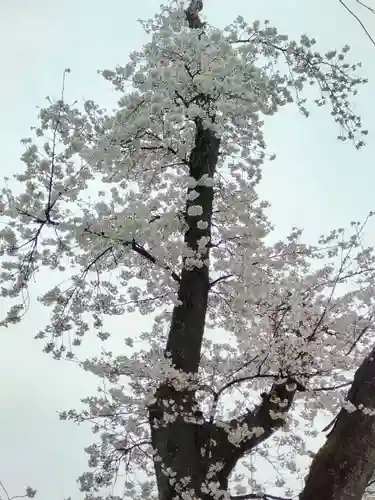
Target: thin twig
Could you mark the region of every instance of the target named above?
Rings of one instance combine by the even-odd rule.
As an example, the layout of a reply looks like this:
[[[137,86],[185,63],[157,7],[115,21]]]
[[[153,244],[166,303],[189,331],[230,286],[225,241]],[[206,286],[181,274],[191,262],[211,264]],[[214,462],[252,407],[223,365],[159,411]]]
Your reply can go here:
[[[218,278],[214,280],[209,284],[209,288],[211,288],[216,284],[227,279],[234,277],[233,273],[228,275],[225,275],[221,276]]]
[[[348,386],[351,385],[352,382],[347,382],[334,386],[324,386],[311,389],[311,391],[309,392],[311,392],[330,391],[340,389]]]
[[[355,14],[346,4],[343,0],[339,0],[340,3],[350,14],[358,23],[364,31],[367,36],[375,47],[375,41],[374,39],[369,32],[362,21],[361,20],[358,15]]]
[[[367,9],[372,13],[375,14],[375,9],[373,8],[372,8],[361,1],[360,0],[356,0],[357,3],[363,7]]]
[[[248,494],[234,496],[230,496],[231,500],[247,500],[252,499],[271,500],[291,500],[284,497],[277,496],[264,493],[265,494],[250,493]]]

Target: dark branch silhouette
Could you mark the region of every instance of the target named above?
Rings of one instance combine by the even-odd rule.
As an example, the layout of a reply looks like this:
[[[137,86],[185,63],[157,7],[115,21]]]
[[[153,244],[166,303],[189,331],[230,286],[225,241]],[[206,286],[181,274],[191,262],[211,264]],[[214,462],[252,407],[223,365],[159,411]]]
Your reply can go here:
[[[204,23],[202,22],[200,18],[199,13],[203,8],[203,1],[201,0],[191,0],[191,2],[189,6],[185,11],[187,20],[190,27],[190,28],[195,29],[199,29],[204,27]]]

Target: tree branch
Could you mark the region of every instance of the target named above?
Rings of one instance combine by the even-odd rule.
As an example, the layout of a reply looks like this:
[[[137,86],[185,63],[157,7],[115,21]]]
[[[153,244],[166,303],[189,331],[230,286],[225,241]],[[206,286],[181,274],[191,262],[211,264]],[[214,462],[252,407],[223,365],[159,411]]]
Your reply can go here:
[[[351,385],[351,382],[346,382],[344,383],[332,386],[324,386],[318,387],[311,389],[309,389],[310,392],[314,392],[329,391],[340,389],[348,386]]]
[[[296,382],[294,378],[289,377],[281,383],[274,382],[268,394],[263,392],[262,397],[262,403],[252,412],[249,411],[231,423],[237,426],[242,426],[246,424],[249,430],[256,428],[263,428],[262,434],[254,434],[249,437],[245,436],[237,446],[240,456],[252,449],[271,436],[274,432],[285,424],[285,418],[292,405],[295,394],[299,391],[305,391],[305,388]]]
[[[193,29],[199,29],[204,27],[205,23],[202,22],[200,18],[199,13],[203,8],[203,1],[201,0],[191,0],[189,7],[185,10],[186,18],[190,28]]]
[[[361,27],[373,45],[375,46],[375,41],[374,39],[369,32],[362,21],[346,4],[343,0],[339,0],[339,2],[349,13],[357,22]]]
[[[142,246],[136,242],[134,238],[128,241],[117,240],[109,237],[103,232],[91,231],[88,226],[84,231],[84,232],[98,236],[110,240],[115,241],[125,247],[129,247],[135,252],[142,256],[147,260],[154,264],[158,264],[157,259],[147,250]],[[180,283],[180,276],[167,265],[165,266],[161,265],[165,270],[171,272],[171,276],[176,283]]]
[[[357,3],[368,10],[372,13],[375,14],[375,9],[364,3],[360,0],[356,0]]]
[[[209,287],[210,289],[216,284],[227,279],[234,277],[233,273],[228,275],[224,275],[216,279],[211,282],[210,281]]]
[[[123,246],[131,246],[131,247],[134,251],[148,260],[153,263],[157,263],[157,259],[148,251],[143,247],[140,245],[133,239],[131,242],[123,242]],[[180,278],[174,271],[173,272],[169,266],[164,266],[164,270],[171,271],[171,277],[178,283],[180,283]]]
[[[248,500],[253,499],[272,500],[291,500],[284,497],[283,497],[272,495],[266,493],[262,494],[250,493],[248,494],[232,496],[231,495],[231,500]]]
[[[154,264],[158,264],[157,259],[147,250],[142,246],[137,243],[134,238],[128,241],[117,240],[108,236],[103,232],[92,231],[89,227],[84,228],[84,232],[90,234],[95,235],[108,240],[115,241],[125,247],[129,247],[135,252],[142,256],[147,260]],[[46,225],[57,227],[59,226],[59,223],[49,218],[43,219],[39,217],[36,217],[21,210],[19,210],[19,213],[30,218],[33,222],[39,224],[40,226],[35,236],[28,243],[32,241],[36,241],[43,227]],[[180,283],[180,276],[167,265],[166,266],[162,266],[166,271],[170,271],[172,279],[178,283]],[[107,252],[110,249],[106,249]]]

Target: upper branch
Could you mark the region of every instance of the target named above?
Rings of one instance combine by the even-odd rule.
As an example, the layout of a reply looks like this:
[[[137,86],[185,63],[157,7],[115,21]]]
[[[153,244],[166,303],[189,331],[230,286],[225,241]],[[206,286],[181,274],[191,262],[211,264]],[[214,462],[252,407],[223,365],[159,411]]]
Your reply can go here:
[[[199,29],[203,27],[204,27],[204,23],[202,22],[200,18],[199,13],[203,8],[203,1],[201,0],[191,0],[189,7],[187,8],[185,12],[187,21],[188,21],[189,27],[192,29]]]
[[[297,390],[303,392],[305,388],[295,381],[293,377],[288,377],[286,380],[274,382],[268,394],[264,392],[261,396],[262,402],[254,411],[248,411],[237,419],[231,422],[233,426],[243,428],[246,426],[250,433],[249,435],[244,434],[237,447],[241,456],[270,437],[274,432],[285,424],[286,415],[291,407]],[[259,432],[250,432],[255,429],[259,429]]]
[[[140,255],[153,264],[157,264],[157,259],[147,250],[142,246],[136,242],[134,238],[128,241],[119,240],[118,242],[124,247],[128,247],[132,249],[136,253]],[[180,276],[167,265],[163,267],[167,271],[171,272],[172,279],[178,283],[180,282]],[[85,231],[90,234],[94,234],[101,237],[108,239],[112,239],[103,232],[99,233],[86,228]]]
[[[290,500],[286,498],[265,493],[263,494],[251,493],[246,494],[233,496],[230,496],[231,500],[248,500],[252,499],[267,500]]]
[[[351,9],[348,6],[343,0],[339,0],[339,2],[349,13],[356,21],[360,26],[373,45],[375,45],[375,41],[359,16]],[[375,10],[368,6],[358,0],[357,0],[357,4],[358,3],[370,11],[370,12],[375,13]]]

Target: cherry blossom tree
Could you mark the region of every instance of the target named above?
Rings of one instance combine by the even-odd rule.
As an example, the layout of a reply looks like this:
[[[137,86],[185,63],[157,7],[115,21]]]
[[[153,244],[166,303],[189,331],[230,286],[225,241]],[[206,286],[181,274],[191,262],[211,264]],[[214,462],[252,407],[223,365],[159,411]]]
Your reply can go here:
[[[7,326],[22,320],[27,312],[30,286],[48,270],[56,280],[53,289],[43,289],[38,300],[52,311],[49,324],[35,336],[44,341],[44,350],[57,358],[76,360],[78,345],[94,336],[110,341],[108,317],[117,317],[120,323],[127,313],[138,312],[153,321],[149,331],[125,333],[124,351],[114,353],[104,347],[100,356],[80,362],[83,369],[92,372],[107,383],[96,395],[85,398],[86,409],[62,411],[60,419],[91,423],[101,438],[87,448],[89,470],[78,479],[86,498],[184,500],[274,498],[261,481],[251,459],[273,462],[277,454],[278,469],[269,485],[277,494],[288,496],[295,494],[290,478],[298,478],[307,468],[301,461],[312,456],[306,443],[319,432],[311,424],[320,410],[334,415],[341,409],[335,428],[348,416],[373,421],[370,403],[345,398],[353,375],[372,350],[375,254],[362,241],[366,223],[353,222],[350,229],[336,229],[313,245],[302,243],[302,231],[294,227],[284,241],[272,241],[272,226],[265,213],[269,203],[260,200],[256,192],[264,165],[274,158],[266,146],[262,123],[288,105],[295,105],[307,117],[312,105],[328,107],[339,128],[339,139],[361,148],[366,132],[350,103],[365,80],[357,75],[358,65],[349,61],[349,47],[322,55],[314,51],[315,40],[303,35],[297,44],[268,24],[248,23],[240,16],[221,31],[202,21],[202,1],[192,1],[188,7],[173,1],[143,25],[151,40],[140,51],[132,52],[128,64],[100,72],[119,93],[118,108],[111,113],[90,100],[81,107],[66,102],[63,86],[61,98],[41,110],[34,138],[25,138],[24,171],[5,181],[0,200],[0,212],[6,223],[1,230],[1,294],[10,306],[0,325]],[[325,498],[349,498],[335,487]],[[121,476],[121,493],[112,490]],[[308,498],[308,480],[302,498]]]

